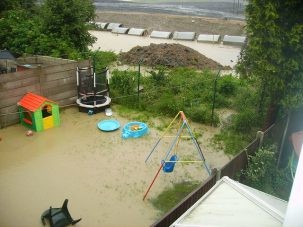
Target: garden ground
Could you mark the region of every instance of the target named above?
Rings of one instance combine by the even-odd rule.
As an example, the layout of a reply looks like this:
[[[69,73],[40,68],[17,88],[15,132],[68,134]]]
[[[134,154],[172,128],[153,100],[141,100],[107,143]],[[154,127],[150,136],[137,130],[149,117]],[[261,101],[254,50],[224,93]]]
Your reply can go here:
[[[78,112],[77,108],[72,108],[61,110],[61,126],[39,133],[35,133],[31,138],[25,135],[27,129],[18,124],[0,130],[0,178],[1,186],[0,203],[6,205],[0,207],[0,226],[41,226],[40,219],[41,213],[50,206],[57,207],[61,206],[65,198],[69,198],[69,209],[73,217],[84,219],[76,226],[148,226],[159,218],[159,212],[152,207],[149,199],[154,198],[166,187],[178,182],[191,180],[200,181],[207,177],[207,173],[200,163],[182,165],[177,164],[173,173],[169,174],[161,173],[146,200],[142,201],[143,196],[156,172],[159,167],[160,162],[168,148],[172,138],[165,138],[149,162],[145,164],[144,160],[163,132],[155,129],[159,127],[165,129],[164,124],[170,123],[171,118],[164,123],[162,119],[154,119],[148,123],[154,126],[150,128],[150,133],[142,138],[125,140],[121,138],[121,130],[105,133],[98,130],[96,124],[107,117],[102,113],[91,116]],[[190,124],[195,133],[202,135],[198,139],[207,161],[211,168],[221,167],[230,160],[222,151],[215,151],[211,145],[211,137],[220,129],[192,123]],[[196,160],[194,145],[187,140],[181,140],[177,149],[173,151],[181,158]],[[129,121],[137,120],[135,116],[129,115],[128,119],[117,114],[114,109],[113,118],[117,119],[122,126]],[[167,134],[174,135],[174,130]]]

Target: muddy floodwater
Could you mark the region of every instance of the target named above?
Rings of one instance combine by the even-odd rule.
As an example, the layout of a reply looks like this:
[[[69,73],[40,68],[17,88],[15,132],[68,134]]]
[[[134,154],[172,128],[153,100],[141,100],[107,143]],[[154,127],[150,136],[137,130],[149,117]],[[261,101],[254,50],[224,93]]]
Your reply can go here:
[[[194,41],[183,41],[177,40],[157,39],[148,37],[114,34],[110,32],[106,31],[90,31],[90,34],[97,38],[96,42],[93,44],[92,48],[93,50],[112,51],[116,53],[124,52],[128,51],[134,47],[139,46],[148,46],[151,44],[157,44],[166,43],[170,44],[175,43],[183,45],[191,48],[195,50],[209,58],[225,66],[234,67],[237,62],[241,49],[240,47],[232,46],[228,46],[220,44],[201,43]]]
[[[244,19],[244,11],[247,4],[245,0],[200,0],[201,1],[193,0],[138,0],[95,0],[94,4],[97,10],[103,11],[136,12],[150,12],[154,13],[177,14],[182,15],[203,16],[210,17],[223,18]]]
[[[148,226],[159,218],[159,212],[153,208],[150,199],[154,198],[166,187],[180,181],[197,180],[201,181],[207,177],[207,173],[201,163],[187,164],[177,164],[172,174],[161,173],[146,200],[141,200],[156,172],[172,138],[163,139],[163,143],[146,164],[144,160],[162,133],[151,127],[149,134],[142,138],[125,140],[121,138],[121,129],[106,133],[98,130],[96,126],[99,121],[108,118],[102,113],[90,116],[84,113],[79,113],[76,107],[61,110],[61,123],[60,127],[49,129],[43,132],[36,133],[32,136],[26,136],[27,129],[18,124],[0,130],[0,226],[7,227],[29,227],[42,226],[39,215],[50,206],[60,208],[65,198],[69,199],[68,209],[74,219],[83,218],[76,226],[80,227],[121,226]],[[220,151],[216,151],[209,145],[210,137],[218,129],[192,124],[193,128],[203,136],[198,139],[207,160],[211,168],[223,166],[230,159]],[[180,142],[177,152],[179,157],[183,156],[195,160],[194,146],[186,140]],[[122,126],[129,122],[137,119],[127,119],[114,112],[112,117],[118,120]]]

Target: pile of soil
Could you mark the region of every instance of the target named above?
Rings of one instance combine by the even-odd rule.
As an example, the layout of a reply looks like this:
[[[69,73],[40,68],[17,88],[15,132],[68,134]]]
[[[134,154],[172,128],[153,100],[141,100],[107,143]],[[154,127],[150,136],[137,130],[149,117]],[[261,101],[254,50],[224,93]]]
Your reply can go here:
[[[129,64],[129,65],[141,63],[143,65],[154,67],[159,65],[169,67],[171,68],[176,67],[189,67],[203,70],[206,69],[216,69],[220,68],[226,69],[230,69],[230,67],[224,67],[220,64],[208,58],[202,54],[188,47],[178,44],[150,44],[150,46],[137,46],[133,48],[129,51],[120,54],[120,61],[124,64]]]

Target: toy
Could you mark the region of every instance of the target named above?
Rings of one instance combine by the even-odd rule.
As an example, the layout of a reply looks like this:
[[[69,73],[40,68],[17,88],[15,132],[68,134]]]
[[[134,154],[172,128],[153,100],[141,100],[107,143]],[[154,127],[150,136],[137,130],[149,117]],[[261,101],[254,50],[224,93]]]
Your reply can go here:
[[[29,128],[34,131],[42,131],[60,125],[59,108],[58,104],[44,97],[30,92],[25,95],[18,103],[19,109],[20,114],[19,115],[21,124]]]
[[[101,112],[110,106],[111,100],[109,96],[109,88],[107,78],[108,69],[104,69],[100,72],[96,73],[94,67],[89,67],[81,68],[77,67],[77,82],[78,98],[76,101],[79,107],[79,111],[82,112],[88,113],[89,115]]]
[[[175,121],[180,117],[180,123],[181,123],[177,130],[177,132],[165,155],[164,159],[162,160],[159,168],[144,196],[143,199],[144,201],[161,170],[162,169],[164,173],[171,173],[174,171],[175,165],[176,163],[181,162],[191,163],[192,162],[202,162],[209,176],[211,175],[211,170],[207,164],[206,165],[206,160],[198,143],[190,127],[186,117],[183,111],[179,111],[179,112],[175,117],[171,123],[169,125],[162,136],[156,143],[147,157],[145,161],[145,163],[146,163],[158,146],[163,138],[164,138],[166,133],[170,130]],[[187,132],[194,146],[200,160],[183,160],[178,157],[177,154],[172,154],[173,150],[177,148],[180,140],[182,136],[182,132],[185,128]]]
[[[122,132],[122,137],[123,139],[134,138],[138,138],[143,136],[148,133],[149,129],[147,125],[148,124],[146,124],[142,122],[129,122],[123,127]]]

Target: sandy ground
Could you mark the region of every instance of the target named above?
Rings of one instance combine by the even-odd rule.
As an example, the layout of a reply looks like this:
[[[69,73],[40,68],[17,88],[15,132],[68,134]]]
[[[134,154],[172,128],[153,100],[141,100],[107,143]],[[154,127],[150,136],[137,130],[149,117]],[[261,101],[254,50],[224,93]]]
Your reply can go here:
[[[40,133],[36,133],[31,137],[25,136],[27,129],[19,124],[0,130],[0,189],[0,226],[18,227],[22,226],[29,227],[42,226],[40,219],[40,214],[50,206],[61,207],[65,197],[69,199],[69,209],[74,219],[82,217],[82,221],[77,224],[78,227],[85,226],[95,227],[106,226],[148,226],[159,218],[159,213],[151,206],[150,199],[172,184],[180,181],[197,180],[201,181],[206,178],[207,174],[201,163],[185,164],[178,163],[173,173],[169,174],[161,173],[146,200],[142,201],[143,196],[158,168],[173,138],[164,138],[159,147],[152,156],[149,162],[145,164],[144,160],[162,133],[151,127],[149,134],[142,138],[125,140],[121,138],[121,130],[109,133],[101,132],[95,126],[100,120],[109,118],[102,113],[91,116],[78,112],[77,108],[69,108],[61,111],[61,126]],[[221,152],[215,152],[210,145],[210,137],[219,130],[192,123],[191,128],[202,135],[198,140],[209,165],[213,168],[222,166],[230,159]],[[198,160],[193,144],[185,140],[181,140],[177,149],[173,151],[177,153],[179,157],[188,160]],[[124,118],[114,113],[113,118],[117,119],[122,126],[129,121],[137,120]],[[167,134],[172,136],[176,133],[172,131]]]
[[[233,67],[236,63],[241,49],[240,47],[230,46],[219,44],[214,44],[202,43],[195,41],[184,41],[176,40],[158,39],[147,37],[149,36],[142,37],[120,34],[114,34],[110,32],[106,31],[91,31],[89,32],[98,39],[92,47],[93,51],[99,49],[103,51],[112,51],[116,53],[125,52],[136,46],[147,46],[153,43],[157,44],[162,43],[178,43],[191,48],[199,52],[212,60],[216,61],[224,66],[228,66]]]

